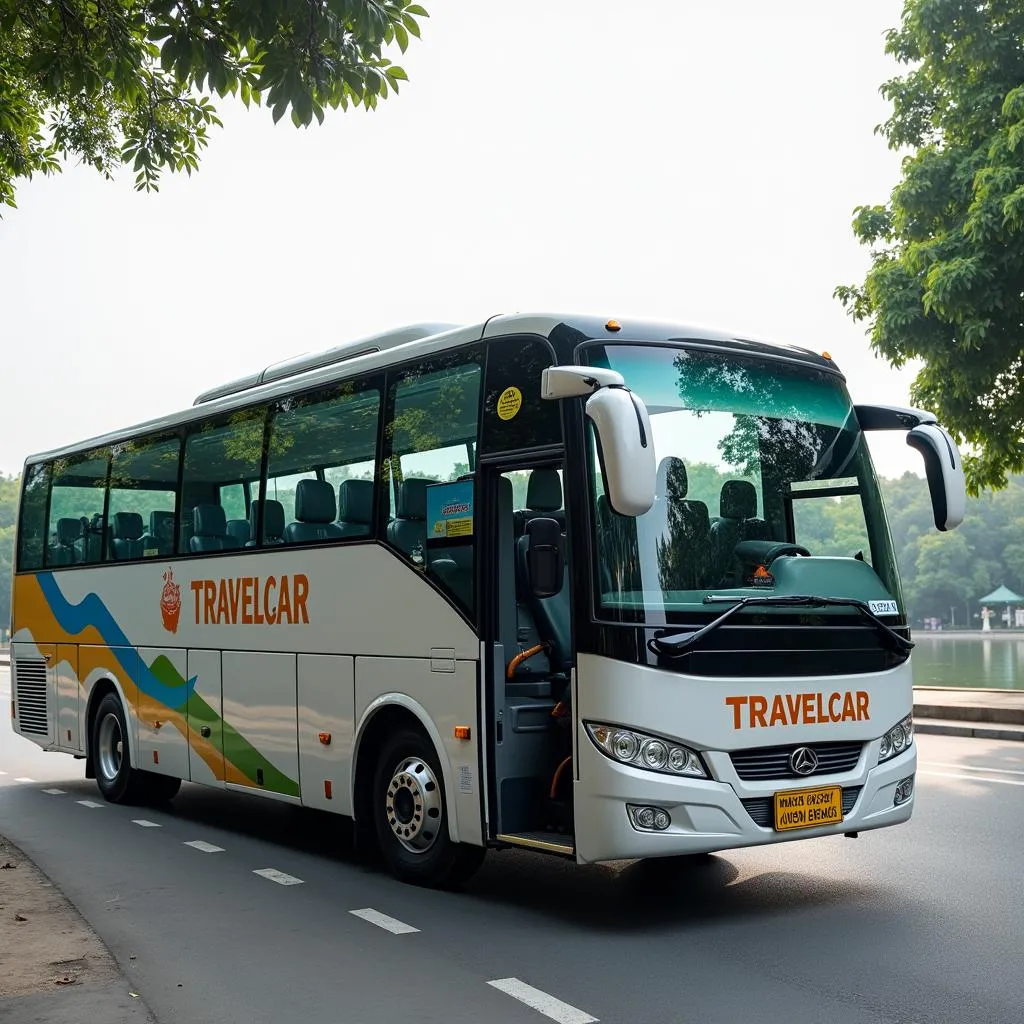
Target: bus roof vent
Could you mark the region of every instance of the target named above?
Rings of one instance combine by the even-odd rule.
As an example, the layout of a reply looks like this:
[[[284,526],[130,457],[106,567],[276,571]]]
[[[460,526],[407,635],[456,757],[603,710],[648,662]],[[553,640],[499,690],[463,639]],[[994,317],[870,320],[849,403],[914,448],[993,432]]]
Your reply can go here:
[[[199,395],[194,402],[195,406],[255,388],[268,383],[281,380],[426,338],[454,329],[457,325],[438,323],[421,323],[403,327],[338,345],[317,353],[308,353],[267,366],[262,370],[208,390]]]

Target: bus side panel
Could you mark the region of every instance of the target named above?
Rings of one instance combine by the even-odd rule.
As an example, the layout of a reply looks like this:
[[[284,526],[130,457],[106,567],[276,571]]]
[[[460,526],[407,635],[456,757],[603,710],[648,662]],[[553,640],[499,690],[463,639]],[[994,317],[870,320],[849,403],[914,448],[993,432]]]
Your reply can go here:
[[[299,654],[297,667],[299,771],[304,805],[348,815],[352,814],[350,777],[355,730],[354,658],[344,656]]]
[[[57,646],[57,660],[55,676],[57,707],[57,744],[61,750],[74,753],[85,753],[82,740],[81,721],[82,704],[78,670],[78,646],[73,644],[62,644]]]
[[[454,735],[455,725],[474,726],[478,720],[477,703],[477,662],[450,659],[382,658],[357,658],[355,670],[356,696],[355,713],[357,721],[362,722],[369,705],[375,700],[390,694],[403,695],[422,708],[432,724],[445,785],[446,802],[450,812],[450,829],[459,842],[483,846],[482,807],[484,781],[481,777],[475,730],[471,728],[471,740],[457,740]]]
[[[138,712],[139,722],[139,767],[151,772],[187,780],[189,776],[188,730],[186,700],[187,686],[187,653],[182,649],[139,648],[139,656],[143,664],[149,667],[149,671],[170,689],[181,693],[180,703],[173,708],[157,702],[140,692]]]
[[[187,656],[188,680],[192,687],[188,701],[189,775],[190,781],[223,787],[225,779],[225,764],[224,760],[221,679],[221,652],[216,650],[189,650]],[[233,778],[228,781],[242,781]]]

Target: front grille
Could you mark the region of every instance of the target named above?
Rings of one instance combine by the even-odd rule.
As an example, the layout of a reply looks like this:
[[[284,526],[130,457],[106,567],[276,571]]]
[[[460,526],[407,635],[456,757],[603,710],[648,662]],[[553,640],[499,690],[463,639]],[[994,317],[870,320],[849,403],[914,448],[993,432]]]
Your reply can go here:
[[[47,698],[47,668],[46,661],[42,659],[18,659],[14,666],[14,688],[16,700],[17,718],[21,732],[47,736],[49,732]]]
[[[765,828],[772,828],[774,824],[773,805],[773,797],[769,796],[742,800],[743,805],[756,825]],[[842,792],[842,811],[844,818],[848,815],[853,808],[863,787],[858,786],[854,787],[843,787]]]
[[[863,743],[821,743],[808,745],[818,757],[818,767],[809,775],[800,775],[791,769],[789,761],[791,755],[797,746],[777,746],[756,748],[734,752],[730,757],[739,778],[746,781],[807,778],[850,771],[857,765],[863,747]]]

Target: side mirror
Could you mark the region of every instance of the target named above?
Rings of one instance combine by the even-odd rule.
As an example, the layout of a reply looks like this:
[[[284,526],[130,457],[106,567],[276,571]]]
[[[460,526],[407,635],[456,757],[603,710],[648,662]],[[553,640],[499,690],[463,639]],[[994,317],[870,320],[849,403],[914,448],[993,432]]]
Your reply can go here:
[[[547,518],[536,518],[529,521],[526,526],[527,546],[526,557],[528,579],[533,595],[538,598],[554,597],[562,589],[564,574],[564,557],[561,544],[561,530],[556,520]]]
[[[592,394],[586,404],[586,414],[593,423],[597,433],[599,459],[609,503],[615,512],[628,516],[641,516],[654,504],[657,469],[649,416],[646,407],[640,398],[624,387],[605,387]]]
[[[921,453],[924,461],[936,528],[941,531],[953,529],[962,522],[965,514],[966,496],[963,468],[957,447],[948,433],[941,427],[935,424],[922,424],[909,431],[906,438],[907,444]]]

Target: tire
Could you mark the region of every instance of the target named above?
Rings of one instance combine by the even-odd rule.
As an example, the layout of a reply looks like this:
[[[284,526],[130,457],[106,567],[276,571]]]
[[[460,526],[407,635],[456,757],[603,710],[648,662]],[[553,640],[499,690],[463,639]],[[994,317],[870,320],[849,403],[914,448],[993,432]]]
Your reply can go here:
[[[160,805],[168,803],[175,797],[180,789],[182,780],[168,776],[163,776],[148,772],[140,774],[144,776],[144,793],[143,798],[147,804]]]
[[[112,692],[101,698],[94,721],[91,742],[96,781],[101,794],[109,803],[141,803],[147,790],[145,773],[131,767],[126,718],[119,697]]]
[[[419,885],[449,889],[459,887],[479,868],[486,852],[484,848],[455,843],[450,839],[444,797],[442,775],[433,745],[424,733],[415,729],[404,729],[385,741],[378,758],[373,785],[373,819],[382,856],[393,874],[402,881]]]

